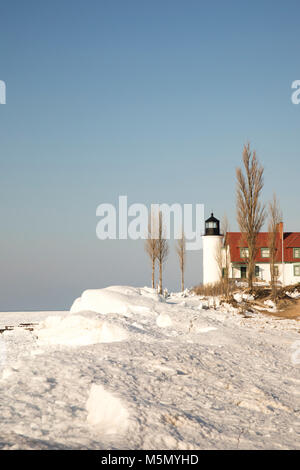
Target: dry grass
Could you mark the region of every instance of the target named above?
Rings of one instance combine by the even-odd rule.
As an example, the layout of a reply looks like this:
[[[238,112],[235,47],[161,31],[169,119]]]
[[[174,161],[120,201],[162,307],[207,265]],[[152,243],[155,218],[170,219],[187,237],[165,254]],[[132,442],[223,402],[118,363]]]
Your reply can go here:
[[[213,283],[214,284],[201,285],[195,286],[192,290],[196,295],[207,296],[217,297],[218,296],[224,296],[226,292],[226,286],[224,282],[220,281],[221,282]],[[231,283],[230,282],[229,288],[229,292],[230,294],[239,290],[235,284]]]
[[[246,311],[275,317],[279,319],[289,319],[300,320],[300,299],[294,299],[286,294],[288,292],[300,291],[300,284],[283,287],[279,287],[277,293],[277,300],[276,304],[277,308],[277,312],[271,312],[267,310],[262,310],[267,306],[263,303],[267,300],[272,300],[272,290],[269,286],[263,287],[256,286],[251,289],[240,288],[234,283],[230,283],[230,294],[226,301],[234,307],[239,309],[241,314],[246,315]],[[206,285],[205,286],[201,285],[192,288],[196,295],[211,297],[220,297],[221,301],[225,299],[223,282]],[[237,302],[232,295],[237,292],[241,292],[253,295],[254,299],[253,301],[246,300],[242,302]]]
[[[284,287],[282,290],[284,290],[286,292],[293,292],[297,290],[299,293],[300,289],[300,283],[299,283],[297,284],[296,284]]]

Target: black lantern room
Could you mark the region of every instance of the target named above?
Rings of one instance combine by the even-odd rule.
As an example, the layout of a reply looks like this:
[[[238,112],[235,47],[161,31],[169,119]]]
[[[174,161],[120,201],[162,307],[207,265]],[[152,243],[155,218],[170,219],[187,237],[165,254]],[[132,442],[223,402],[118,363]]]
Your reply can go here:
[[[206,220],[205,223],[205,235],[220,235],[220,221],[214,217],[213,213],[211,213],[211,217]]]

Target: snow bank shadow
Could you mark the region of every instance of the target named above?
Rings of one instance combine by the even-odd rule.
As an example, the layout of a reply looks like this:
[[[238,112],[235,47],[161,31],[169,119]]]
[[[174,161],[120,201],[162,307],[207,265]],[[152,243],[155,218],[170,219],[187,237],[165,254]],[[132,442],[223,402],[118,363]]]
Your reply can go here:
[[[119,398],[106,390],[100,385],[93,384],[90,391],[86,406],[87,412],[88,410],[87,422],[97,430],[105,434],[122,434],[127,430],[129,423],[129,413]]]

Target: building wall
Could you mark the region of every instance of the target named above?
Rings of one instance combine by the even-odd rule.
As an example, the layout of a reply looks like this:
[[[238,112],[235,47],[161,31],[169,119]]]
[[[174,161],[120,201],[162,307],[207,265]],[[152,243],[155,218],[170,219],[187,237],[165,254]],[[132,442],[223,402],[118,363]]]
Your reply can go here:
[[[285,285],[296,284],[300,282],[300,276],[294,276],[294,266],[299,263],[284,263],[284,269],[282,269],[282,264],[277,264],[279,273],[278,281]],[[271,280],[270,267],[270,263],[255,263],[259,268],[259,278],[264,281],[269,283]],[[240,264],[239,266],[231,264],[230,276],[235,279],[240,278]]]
[[[284,266],[284,284],[286,285],[299,283],[300,281],[300,276],[295,276],[294,273],[294,267],[295,265],[299,265],[299,263],[286,263]]]

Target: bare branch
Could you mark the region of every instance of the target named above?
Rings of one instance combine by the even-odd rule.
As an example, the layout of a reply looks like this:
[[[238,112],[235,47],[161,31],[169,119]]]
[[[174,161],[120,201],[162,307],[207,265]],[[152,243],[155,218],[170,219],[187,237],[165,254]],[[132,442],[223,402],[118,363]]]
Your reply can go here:
[[[242,236],[246,243],[249,251],[249,256],[247,260],[248,268],[248,284],[249,288],[253,288],[253,282],[255,263],[257,236],[263,226],[265,219],[265,206],[261,204],[260,199],[262,189],[264,184],[263,177],[264,169],[260,164],[256,156],[256,151],[251,152],[249,143],[243,148],[243,156],[244,174],[241,168],[237,168],[236,172],[237,182],[237,219]]]
[[[156,237],[156,231],[157,233],[155,215],[151,213],[148,224],[148,237],[145,242],[145,250],[149,257],[151,261],[152,271],[152,288],[155,288],[155,263],[157,259],[158,255],[158,241]]]
[[[282,220],[282,215],[276,194],[274,192],[272,201],[269,202],[269,214],[268,235],[270,262],[271,287],[273,300],[276,301],[277,295],[277,289],[278,273],[276,269],[276,260],[278,249],[278,239],[279,225]]]
[[[179,259],[180,268],[181,272],[181,290],[184,291],[184,276],[186,257],[186,244],[185,237],[183,229],[182,228],[181,237],[181,238],[177,240],[176,252],[177,252]]]
[[[163,265],[165,262],[167,258],[169,253],[169,249],[168,242],[166,238],[164,225],[163,222],[163,218],[161,210],[158,215],[158,227],[157,250],[157,257],[159,265],[159,292],[161,295],[163,291],[162,288],[162,279]]]

